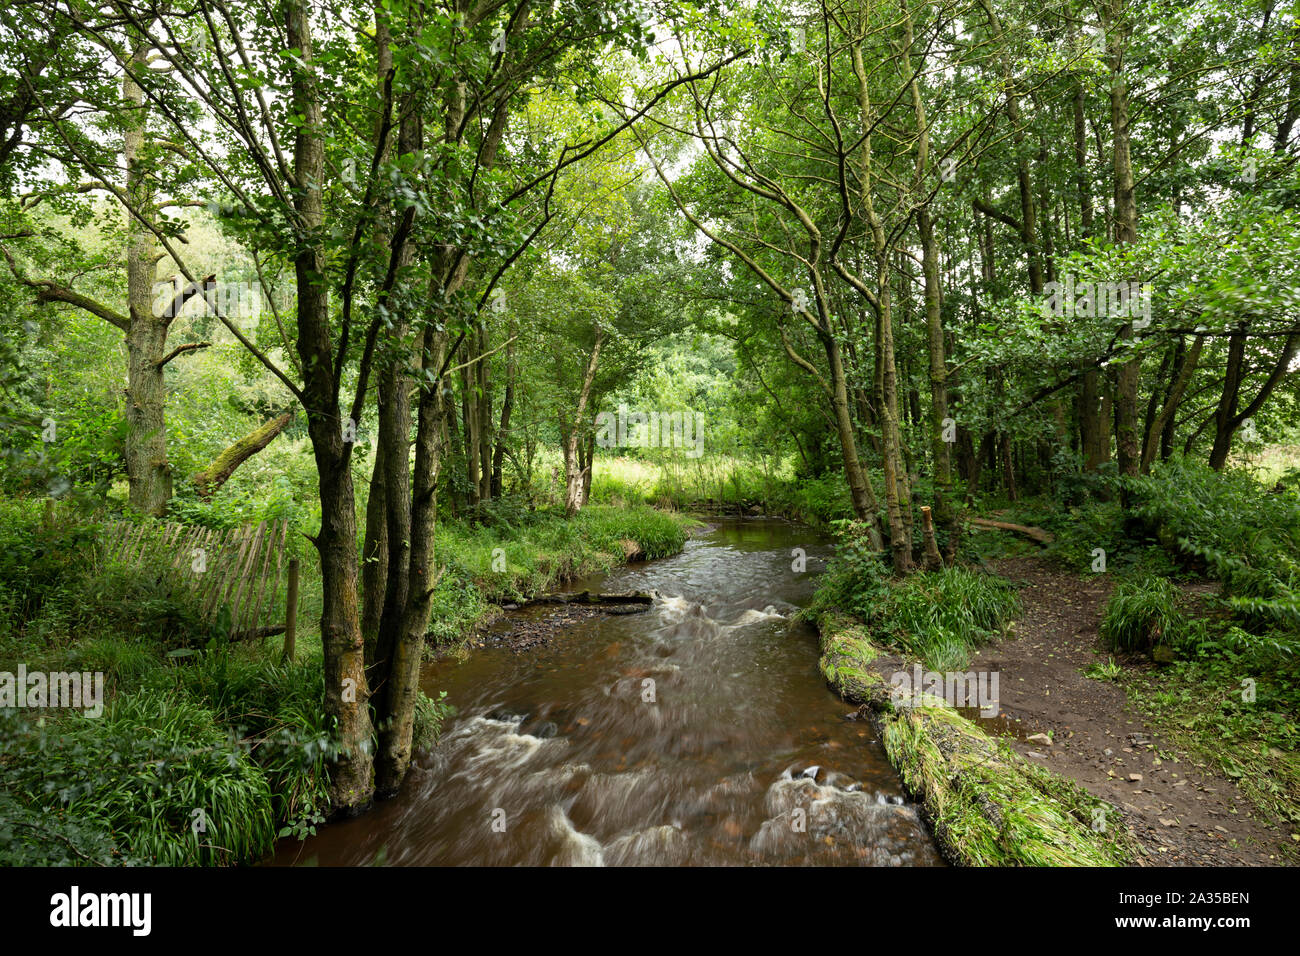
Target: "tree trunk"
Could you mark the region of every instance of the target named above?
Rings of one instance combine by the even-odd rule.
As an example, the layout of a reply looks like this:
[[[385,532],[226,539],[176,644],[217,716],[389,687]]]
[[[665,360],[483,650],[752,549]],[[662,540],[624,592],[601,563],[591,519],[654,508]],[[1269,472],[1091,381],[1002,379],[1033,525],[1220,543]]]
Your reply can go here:
[[[903,474],[898,418],[897,392],[893,342],[891,297],[886,281],[881,281],[876,326],[877,380],[876,402],[881,411],[881,426],[884,445],[883,467],[886,511],[890,532],[890,547],[895,573],[905,574],[913,570],[910,536],[904,520],[903,508],[910,510],[910,501],[905,495],[906,480]],[[879,271],[886,272],[882,262]]]
[[[479,497],[482,502],[492,500],[492,403],[490,383],[490,368],[488,356],[490,345],[486,325],[480,325],[478,354],[484,357],[474,366],[478,385],[478,431],[479,445],[478,460],[480,464],[479,487]]]
[[[951,443],[945,439],[948,410],[947,375],[944,333],[942,322],[938,253],[929,206],[918,209],[918,226],[921,240],[931,400],[930,424],[932,453],[934,462],[934,519],[950,534],[955,533],[955,510],[951,502],[952,482]],[[955,423],[952,434],[955,439]]]
[[[1291,367],[1300,351],[1300,333],[1293,333],[1288,336],[1272,369],[1255,397],[1244,410],[1239,411],[1241,387],[1246,377],[1245,352],[1248,327],[1244,320],[1234,330],[1230,337],[1228,361],[1221,395],[1214,415],[1215,435],[1210,458],[1210,466],[1215,470],[1221,470],[1226,463],[1235,431],[1259,410]]]
[[[597,369],[604,336],[603,330],[597,327],[593,346],[574,414],[563,430],[562,438],[565,469],[565,512],[567,517],[573,517],[582,507],[584,502],[583,487],[585,476],[579,462],[578,444],[582,438],[582,427],[586,409]]]
[[[386,686],[384,720],[379,737],[379,757],[376,765],[377,791],[384,796],[395,794],[403,781],[411,760],[415,711],[420,694],[420,666],[438,574],[435,569],[434,537],[436,521],[436,486],[441,457],[440,435],[445,412],[441,384],[423,382],[418,408],[415,465],[409,509],[410,548],[407,578],[409,596],[403,605],[400,631],[393,646]],[[440,369],[446,353],[446,336],[430,326],[425,332],[422,350],[426,369]]]
[[[462,368],[462,413],[466,474],[469,490],[469,505],[477,505],[480,500],[480,463],[479,459],[480,445],[479,429],[481,418],[478,408],[478,398],[476,386],[477,379],[472,364]],[[465,340],[468,351],[472,352],[475,336],[467,336]]]
[[[365,641],[365,660],[368,673],[374,662],[375,649],[384,603],[388,564],[386,472],[385,445],[381,442],[377,444],[366,509],[365,536],[363,547],[361,628]]]
[[[1124,74],[1128,26],[1120,22],[1124,10],[1119,0],[1111,0],[1110,14],[1105,21],[1111,79],[1110,93],[1113,157],[1115,238],[1117,244],[1129,244],[1136,240],[1137,212],[1135,198],[1135,185],[1131,162],[1129,93]],[[1125,476],[1136,476],[1140,471],[1141,455],[1138,416],[1138,399],[1141,358],[1135,357],[1121,363],[1116,374],[1116,443],[1119,472]],[[1135,334],[1131,321],[1126,321],[1119,332],[1122,340],[1132,340]]]
[[[594,470],[595,441],[597,437],[592,432],[587,438],[582,491],[582,506],[585,507],[589,502]]]
[[[503,461],[507,442],[510,438],[510,420],[512,415],[514,402],[514,384],[517,373],[514,342],[516,325],[512,319],[508,332],[509,338],[506,347],[506,377],[501,412],[497,431],[495,448],[492,459],[491,492],[493,497],[499,497],[502,491],[502,479]]]
[[[297,292],[298,351],[304,378],[304,402],[319,478],[321,529],[315,541],[321,560],[323,603],[320,630],[323,654],[325,712],[339,750],[331,766],[329,790],[332,806],[341,813],[354,813],[368,806],[373,796],[372,732],[358,604],[358,557],[354,492],[349,464],[351,448],[343,441],[343,420],[335,392],[325,257],[319,243],[324,223],[321,188],[324,177],[323,117],[312,71],[313,56],[308,4],[303,0],[290,0],[286,10],[288,44],[299,51],[292,82],[292,110],[302,118],[295,135],[294,152],[296,229],[302,238],[294,261]]]
[[[1147,436],[1141,459],[1141,474],[1149,474],[1157,449],[1157,441],[1162,447],[1172,444],[1172,435],[1166,436],[1182,397],[1196,369],[1204,342],[1204,335],[1198,335],[1186,355],[1176,361],[1171,384],[1163,406],[1153,422]]]
[[[167,458],[164,412],[165,386],[163,360],[171,315],[154,316],[153,287],[158,253],[153,234],[128,208],[126,215],[127,249],[127,288],[130,323],[126,338],[128,350],[128,381],[125,418],[128,424],[125,451],[130,506],[139,513],[155,516],[165,515],[172,492],[172,474]],[[142,168],[148,111],[142,89],[130,78],[134,72],[147,72],[149,44],[134,41],[128,72],[123,79],[123,96],[127,105],[123,152],[125,188],[129,205],[138,211],[153,207],[152,192],[146,172]]]
[[[365,646],[365,664],[368,676],[372,672],[378,643],[388,577],[389,547],[387,529],[387,444],[383,439],[384,428],[381,422],[379,438],[376,442],[365,519],[365,535],[362,547],[362,599],[361,628]],[[390,15],[381,2],[375,4],[376,91],[381,102],[385,101],[393,67],[393,48]],[[375,119],[374,134],[377,143],[383,132],[384,118],[382,114]],[[389,239],[382,225],[376,228],[377,244]],[[381,154],[381,162],[391,159],[391,146],[386,145]],[[388,216],[391,207],[385,202],[380,216]]]
[[[868,525],[868,534],[873,550],[883,549],[883,537],[878,513],[879,505],[859,460],[851,413],[843,359],[838,343],[832,335],[824,335],[821,340],[827,356],[831,380],[833,410],[844,470],[849,487],[855,516]]]

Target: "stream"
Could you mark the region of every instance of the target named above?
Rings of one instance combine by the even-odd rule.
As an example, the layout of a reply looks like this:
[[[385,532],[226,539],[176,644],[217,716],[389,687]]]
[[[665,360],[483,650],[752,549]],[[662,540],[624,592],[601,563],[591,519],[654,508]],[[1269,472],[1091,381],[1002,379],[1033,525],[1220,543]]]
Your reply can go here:
[[[817,639],[812,627],[792,617],[809,600],[830,549],[827,540],[799,525],[775,519],[714,519],[708,532],[690,539],[681,554],[572,583],[570,591],[656,591],[657,597],[645,613],[592,616],[561,627],[543,645],[519,652],[489,639],[464,660],[448,659],[425,665],[421,681],[427,694],[445,691],[458,713],[446,722],[439,745],[417,757],[400,794],[359,818],[322,827],[306,841],[282,840],[271,862],[276,865],[944,865],[914,805],[907,802],[869,722],[847,717],[854,711],[826,686],[817,669]],[[554,606],[511,611],[495,628],[557,612]],[[806,571],[793,570],[795,547],[807,553]]]

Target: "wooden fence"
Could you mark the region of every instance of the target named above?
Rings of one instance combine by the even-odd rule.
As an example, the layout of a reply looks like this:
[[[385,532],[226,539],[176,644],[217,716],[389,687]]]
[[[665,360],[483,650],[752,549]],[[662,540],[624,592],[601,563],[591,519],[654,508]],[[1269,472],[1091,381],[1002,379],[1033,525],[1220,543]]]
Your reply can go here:
[[[249,526],[220,530],[165,523],[114,522],[106,526],[106,557],[115,563],[143,567],[150,563],[167,565],[191,586],[206,620],[216,621],[228,607],[231,639],[265,637],[286,632],[285,655],[292,658],[293,631],[296,620],[298,559],[288,560],[287,604],[281,613],[278,603],[281,577],[284,573],[288,523],[284,518]]]

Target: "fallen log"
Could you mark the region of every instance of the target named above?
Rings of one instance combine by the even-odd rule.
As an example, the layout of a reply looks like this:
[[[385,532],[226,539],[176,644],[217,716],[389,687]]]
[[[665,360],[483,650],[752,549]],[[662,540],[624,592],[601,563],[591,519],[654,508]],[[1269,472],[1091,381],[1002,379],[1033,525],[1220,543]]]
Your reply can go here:
[[[1051,544],[1054,540],[1054,536],[1041,528],[981,518],[969,518],[968,523],[977,528],[989,529],[1006,531],[1024,536],[1043,546]]]
[[[612,593],[592,593],[588,591],[574,594],[562,594],[540,595],[523,602],[523,606],[541,604],[621,605],[636,604],[650,605],[653,601],[653,595],[645,592],[633,592],[620,594]]]
[[[290,409],[265,423],[224,450],[211,464],[193,475],[192,482],[200,497],[206,500],[211,498],[241,464],[268,446],[293,420],[294,412]]]
[[[286,632],[286,624],[279,624],[232,632],[229,636],[229,640],[233,642],[277,636]]]

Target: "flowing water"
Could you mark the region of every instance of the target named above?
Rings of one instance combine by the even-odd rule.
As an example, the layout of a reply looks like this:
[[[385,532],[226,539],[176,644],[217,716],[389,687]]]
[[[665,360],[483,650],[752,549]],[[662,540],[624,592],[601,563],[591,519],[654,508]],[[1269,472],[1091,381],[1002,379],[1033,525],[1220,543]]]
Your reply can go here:
[[[817,669],[817,640],[810,627],[791,618],[811,594],[829,547],[807,529],[775,519],[723,520],[672,558],[622,568],[605,577],[575,582],[573,591],[656,591],[656,600],[644,614],[592,616],[561,628],[546,644],[520,652],[488,642],[463,661],[444,660],[425,667],[422,682],[427,693],[445,690],[458,711],[435,749],[418,757],[400,794],[360,818],[322,828],[314,838],[282,841],[273,860],[276,864],[529,865],[938,865],[942,862],[913,805],[908,804],[868,722],[845,718],[853,710],[826,687]],[[516,619],[555,614],[554,607],[510,612]],[[806,571],[794,571],[796,547],[807,553]]]

